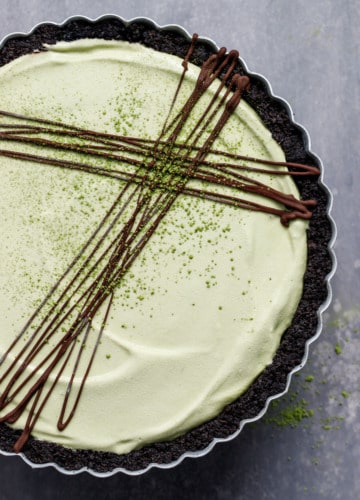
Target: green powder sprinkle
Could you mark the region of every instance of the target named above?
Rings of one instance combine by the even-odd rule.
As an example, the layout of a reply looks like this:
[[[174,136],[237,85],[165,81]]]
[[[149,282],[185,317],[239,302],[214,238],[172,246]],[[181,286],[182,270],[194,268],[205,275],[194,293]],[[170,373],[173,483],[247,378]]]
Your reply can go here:
[[[281,427],[289,426],[293,428],[297,427],[303,420],[314,416],[314,410],[307,407],[308,403],[303,399],[302,399],[295,404],[281,410],[278,415],[274,416],[270,416],[266,418],[266,422],[273,423],[278,426]],[[273,402],[271,407],[276,407],[278,403]]]
[[[337,342],[334,348],[335,353],[338,355],[340,355],[342,353],[342,349],[339,343]]]

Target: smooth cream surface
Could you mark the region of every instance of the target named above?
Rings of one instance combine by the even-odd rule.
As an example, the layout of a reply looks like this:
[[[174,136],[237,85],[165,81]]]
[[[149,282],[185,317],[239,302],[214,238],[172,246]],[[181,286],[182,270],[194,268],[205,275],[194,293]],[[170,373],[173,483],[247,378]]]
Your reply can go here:
[[[74,418],[64,431],[58,431],[56,425],[70,371],[58,383],[33,432],[36,437],[76,448],[87,448],[124,453],[149,443],[172,438],[215,416],[225,405],[237,398],[272,360],[283,332],[290,323],[300,298],[306,261],[306,222],[295,220],[285,229],[277,217],[222,205],[181,195],[171,209],[117,290],[115,302],[91,371]],[[0,109],[32,116],[48,118],[94,130],[156,139],[161,131],[182,72],[181,59],[134,44],[96,40],[85,40],[48,47],[47,51],[22,57],[0,69]],[[92,175],[0,157],[0,218],[2,241],[0,251],[0,355],[4,352],[36,307],[82,246],[119,192],[122,182]],[[283,161],[285,156],[256,114],[245,102],[241,103],[213,147],[226,151]],[[298,197],[297,189],[289,176],[260,178],[278,189]],[[177,110],[192,90],[199,69],[190,65],[176,105]],[[202,110],[215,90],[211,89],[198,106]],[[27,151],[30,146],[10,144],[5,146]],[[22,428],[27,418],[25,414],[15,425]],[[202,114],[195,108],[193,121]]]

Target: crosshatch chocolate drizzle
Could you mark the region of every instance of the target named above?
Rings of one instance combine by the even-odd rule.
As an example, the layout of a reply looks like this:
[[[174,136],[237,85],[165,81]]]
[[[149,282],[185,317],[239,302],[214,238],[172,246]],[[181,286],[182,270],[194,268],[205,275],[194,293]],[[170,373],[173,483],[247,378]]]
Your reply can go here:
[[[20,452],[26,443],[41,413],[66,367],[72,362],[72,369],[57,424],[58,430],[63,430],[74,416],[110,313],[115,290],[176,200],[181,195],[196,197],[241,208],[264,212],[278,216],[285,227],[295,218],[309,219],[316,202],[312,200],[298,200],[246,175],[251,172],[262,175],[286,175],[299,176],[318,175],[319,171],[316,167],[293,163],[271,161],[220,151],[213,148],[214,142],[237,107],[243,94],[249,87],[249,78],[233,72],[239,53],[222,48],[204,62],[193,90],[181,110],[172,119],[171,117],[197,38],[195,34],[182,64],[183,70],[168,113],[159,136],[153,140],[102,133],[48,120],[0,111],[0,118],[9,122],[0,123],[0,141],[6,144],[0,150],[0,156],[50,166],[81,171],[95,175],[110,177],[122,181],[119,194],[84,246],[52,288],[0,359],[0,368],[12,353],[14,358],[0,374],[0,382],[6,385],[0,397],[0,410],[7,408],[21,392],[20,402],[0,418],[0,422],[15,423],[27,408],[28,414],[26,424],[14,447],[14,452]],[[202,115],[185,139],[178,140],[197,102],[216,79],[218,87]],[[85,366],[77,392],[70,401],[74,380],[78,373],[87,340],[92,334],[96,336],[90,358]],[[242,198],[240,192],[253,194],[278,202],[278,208]],[[41,149],[40,153],[21,152],[9,149],[9,144],[21,142]],[[76,153],[76,160],[56,158],[55,151]],[[211,190],[212,185],[232,190],[228,194]],[[95,316],[101,316],[101,326],[96,330],[93,323]],[[26,340],[23,347],[14,355],[20,339]],[[106,160],[106,166],[94,165],[94,160]],[[25,373],[30,364],[35,365],[30,374]],[[56,337],[54,345],[49,348],[49,341]],[[206,160],[210,152],[214,160]],[[198,181],[195,188],[189,181]],[[121,217],[125,216],[126,223],[121,223]],[[215,121],[209,133],[209,125]]]

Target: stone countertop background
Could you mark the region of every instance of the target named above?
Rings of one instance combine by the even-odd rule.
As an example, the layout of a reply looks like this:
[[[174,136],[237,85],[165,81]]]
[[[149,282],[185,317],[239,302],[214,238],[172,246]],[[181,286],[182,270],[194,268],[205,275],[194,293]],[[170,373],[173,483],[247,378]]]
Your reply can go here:
[[[150,17],[160,24],[179,24],[188,30],[213,39],[219,45],[239,49],[250,71],[261,73],[271,81],[274,93],[286,99],[291,105],[297,121],[307,128],[311,137],[313,150],[322,159],[325,169],[325,181],[334,194],[333,216],[339,229],[335,248],[338,261],[337,273],[332,281],[333,301],[326,313],[323,332],[319,340],[311,346],[308,364],[292,382],[288,394],[272,407],[261,421],[246,427],[236,439],[229,443],[217,445],[211,453],[200,459],[188,459],[172,470],[153,470],[140,477],[131,477],[120,474],[107,479],[97,479],[86,474],[65,476],[50,468],[33,470],[17,457],[0,457],[0,500],[87,499],[172,499],[221,500],[304,499],[351,500],[360,497],[360,285],[360,200],[360,40],[358,28],[360,24],[360,2],[356,0],[239,0],[156,1],[146,0],[92,2],[84,0],[64,0],[44,2],[40,0],[0,0],[0,39],[12,32],[28,32],[36,24],[43,21],[61,22],[71,15],[84,15],[91,18],[110,13],[129,19],[138,16]]]

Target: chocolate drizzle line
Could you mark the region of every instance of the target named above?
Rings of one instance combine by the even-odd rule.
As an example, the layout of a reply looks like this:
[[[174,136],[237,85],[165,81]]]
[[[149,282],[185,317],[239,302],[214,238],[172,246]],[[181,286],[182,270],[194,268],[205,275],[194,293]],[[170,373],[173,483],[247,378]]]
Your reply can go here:
[[[294,218],[310,219],[315,200],[300,200],[276,190],[243,172],[254,173],[261,175],[319,175],[317,168],[295,163],[276,162],[227,153],[213,149],[214,142],[239,104],[242,95],[249,87],[249,78],[233,73],[239,53],[223,48],[204,62],[194,88],[181,110],[174,118],[170,120],[197,38],[195,34],[183,63],[183,71],[160,135],[154,140],[101,133],[47,120],[0,111],[0,117],[7,118],[10,122],[0,124],[0,140],[6,144],[0,151],[0,156],[115,178],[124,183],[116,199],[91,236],[0,359],[0,366],[4,364],[21,339],[32,331],[24,346],[14,357],[0,377],[6,385],[0,397],[0,410],[7,408],[19,393],[20,401],[1,418],[0,422],[14,423],[30,405],[27,422],[14,447],[15,453],[22,450],[64,370],[71,363],[72,369],[57,424],[59,430],[63,430],[74,416],[110,313],[114,292],[165,216],[180,195],[193,196],[233,206],[277,215],[285,227]],[[184,140],[179,141],[179,137],[199,100],[215,79],[220,83],[201,117]],[[239,191],[276,201],[279,207],[265,205],[239,197]],[[35,148],[35,153],[23,153],[6,148],[21,141]],[[85,344],[95,335],[89,359],[84,361]],[[72,394],[74,379],[82,369],[81,382],[76,394]],[[68,153],[69,159],[58,159],[50,154],[57,150]],[[89,159],[106,160],[106,166],[89,164],[85,160]],[[211,185],[227,189],[226,193],[209,190]],[[249,163],[266,164],[267,168],[249,167]],[[94,318],[100,319],[100,328],[95,329]],[[35,366],[27,376],[26,370],[31,363]],[[217,159],[212,161],[205,159],[210,153]],[[49,341],[56,336],[55,344],[49,348]],[[197,181],[202,187],[194,187],[191,181]],[[70,159],[72,154],[76,154],[76,160]],[[268,165],[279,168],[269,170]],[[212,123],[211,133],[206,132]],[[130,166],[132,170],[125,169],[124,165]],[[226,164],[224,157],[232,161]]]

